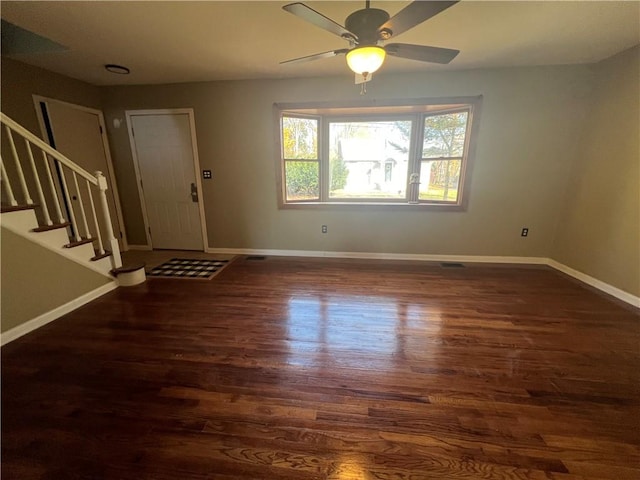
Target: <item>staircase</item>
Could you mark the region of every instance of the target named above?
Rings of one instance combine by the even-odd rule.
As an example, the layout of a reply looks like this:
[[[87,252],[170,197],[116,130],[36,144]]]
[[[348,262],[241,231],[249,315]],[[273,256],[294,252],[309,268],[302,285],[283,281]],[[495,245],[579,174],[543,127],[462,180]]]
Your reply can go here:
[[[123,267],[118,242],[114,236],[106,195],[108,187],[105,176],[99,171],[91,174],[4,114],[0,112],[2,151],[0,179],[2,187],[1,218],[2,227],[56,252],[97,272],[109,276],[111,271]],[[10,158],[5,162],[6,151]]]

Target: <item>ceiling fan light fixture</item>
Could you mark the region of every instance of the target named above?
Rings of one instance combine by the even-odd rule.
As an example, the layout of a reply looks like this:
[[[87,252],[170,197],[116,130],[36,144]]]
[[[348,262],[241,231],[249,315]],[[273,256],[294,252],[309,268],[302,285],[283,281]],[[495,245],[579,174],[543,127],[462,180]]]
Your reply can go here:
[[[377,71],[382,65],[386,56],[386,52],[382,47],[376,46],[364,46],[354,48],[346,54],[346,60],[350,69],[357,74],[371,74]]]

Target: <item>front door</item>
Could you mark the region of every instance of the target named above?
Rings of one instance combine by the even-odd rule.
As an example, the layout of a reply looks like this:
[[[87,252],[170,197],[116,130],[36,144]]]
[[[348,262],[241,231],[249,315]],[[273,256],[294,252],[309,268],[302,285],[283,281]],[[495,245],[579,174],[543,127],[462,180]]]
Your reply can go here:
[[[132,113],[129,118],[132,129],[132,139],[140,175],[142,195],[145,205],[153,249],[204,250],[200,205],[200,193],[197,188],[194,143],[192,137],[190,117],[188,113],[136,114]]]

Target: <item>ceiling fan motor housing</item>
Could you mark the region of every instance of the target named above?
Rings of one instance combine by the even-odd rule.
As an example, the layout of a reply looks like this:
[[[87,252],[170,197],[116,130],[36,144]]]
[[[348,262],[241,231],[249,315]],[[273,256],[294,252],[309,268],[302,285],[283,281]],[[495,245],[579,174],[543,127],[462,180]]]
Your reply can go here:
[[[379,9],[371,8],[367,8],[356,11],[347,17],[345,21],[345,28],[358,36],[358,45],[376,45],[380,38],[378,28],[389,20],[390,16],[386,11]]]

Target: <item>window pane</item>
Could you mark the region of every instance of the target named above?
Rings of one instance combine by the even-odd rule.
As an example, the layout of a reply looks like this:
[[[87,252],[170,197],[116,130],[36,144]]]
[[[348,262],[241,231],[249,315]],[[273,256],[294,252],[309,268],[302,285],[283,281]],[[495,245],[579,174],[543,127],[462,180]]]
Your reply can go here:
[[[312,200],[319,199],[319,163],[312,161],[285,161],[286,201],[304,200]]]
[[[460,177],[461,160],[437,161],[421,161],[419,200],[435,200],[457,202]]]
[[[282,122],[282,135],[283,153],[285,159],[318,159],[317,144],[318,121],[315,119],[309,119],[290,117],[283,117]]]
[[[330,166],[329,171],[330,181],[329,198],[405,199],[406,195],[407,175],[412,121],[389,120],[388,121],[354,122],[333,122],[329,124],[330,146]]]
[[[468,111],[456,113],[430,116],[425,117],[425,121],[423,151],[422,158],[455,157],[461,157],[463,153],[466,131]]]

